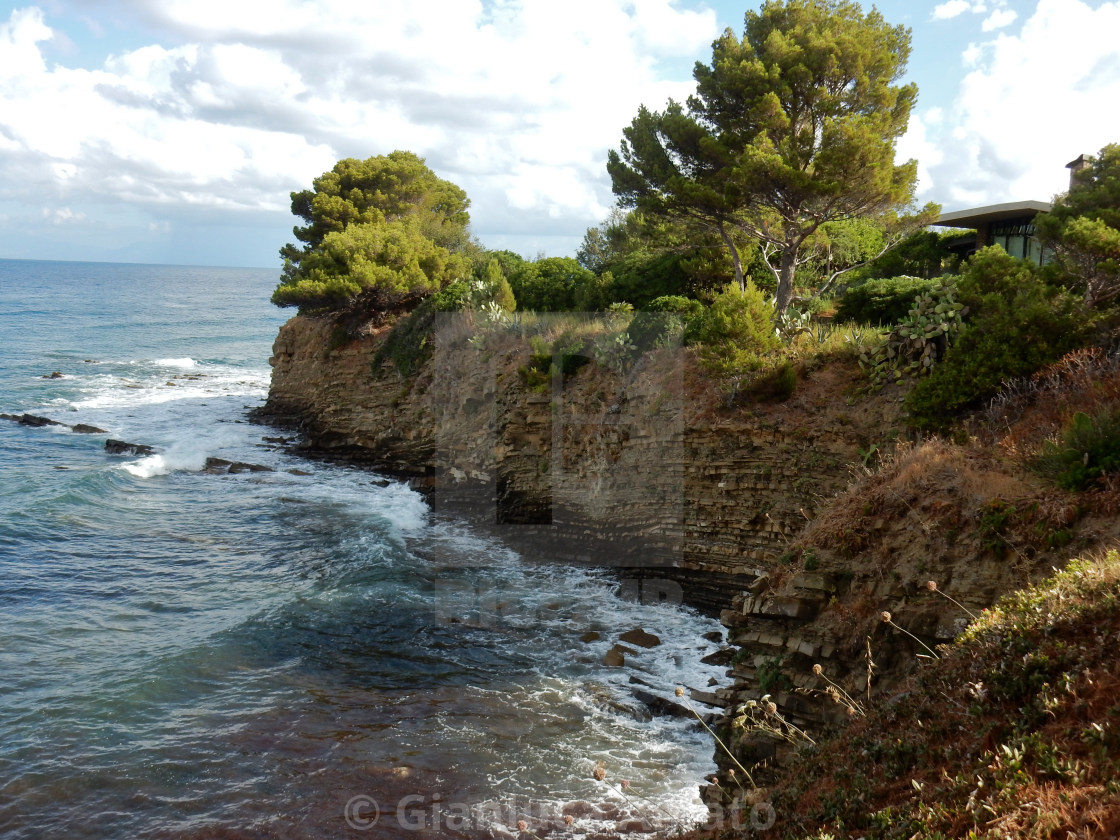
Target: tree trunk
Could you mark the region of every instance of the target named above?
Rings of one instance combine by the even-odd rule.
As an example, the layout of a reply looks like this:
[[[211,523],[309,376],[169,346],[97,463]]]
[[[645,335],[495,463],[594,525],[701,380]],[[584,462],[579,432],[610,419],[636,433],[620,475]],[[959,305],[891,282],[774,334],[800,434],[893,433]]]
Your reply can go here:
[[[783,245],[777,279],[777,286],[775,300],[775,304],[778,316],[784,314],[793,298],[794,282],[798,251],[798,245],[787,243]]]
[[[722,224],[719,226],[719,232],[722,239],[729,250],[733,264],[736,281],[741,291],[745,291],[745,279],[739,253],[731,237],[727,232]]]

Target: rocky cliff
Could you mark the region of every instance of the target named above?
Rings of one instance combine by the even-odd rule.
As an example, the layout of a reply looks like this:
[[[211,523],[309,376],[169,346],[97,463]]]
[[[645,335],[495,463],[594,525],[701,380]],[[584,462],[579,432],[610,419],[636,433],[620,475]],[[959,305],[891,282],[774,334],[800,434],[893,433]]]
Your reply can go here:
[[[405,477],[429,496],[434,509],[467,515],[533,555],[616,568],[647,597],[684,600],[710,612],[721,610],[782,558],[794,537],[830,497],[846,486],[863,448],[887,432],[895,404],[842,395],[859,381],[854,364],[807,372],[789,401],[726,410],[723,395],[697,372],[688,353],[677,348],[646,354],[623,371],[591,363],[534,386],[524,374],[531,362],[531,348],[519,338],[493,339],[481,351],[452,327],[435,333],[432,356],[413,377],[400,377],[390,362],[373,367],[384,329],[342,338],[331,320],[296,316],[281,329],[274,347],[272,388],[263,416],[302,431],[304,451]]]
[[[1009,462],[998,439],[888,446],[900,427],[898,393],[867,396],[855,362],[838,360],[801,372],[797,389],[785,402],[742,402],[729,408],[722,393],[700,374],[687,350],[669,348],[645,354],[628,366],[554,364],[546,375],[525,337],[501,333],[480,344],[463,324],[449,323],[434,332],[430,357],[413,376],[401,377],[390,362],[376,363],[386,328],[343,329],[329,320],[298,316],[283,326],[276,341],[267,419],[301,430],[304,451],[407,478],[428,496],[436,510],[471,518],[476,527],[492,529],[527,556],[614,567],[635,598],[684,601],[721,615],[735,651],[728,684],[715,693],[728,710],[719,730],[743,764],[782,763],[798,745],[738,715],[741,705],[769,694],[785,722],[809,733],[827,730],[855,712],[829,686],[864,704],[890,696],[937,643],[953,638],[972,613],[1116,532],[1116,516],[1101,514]],[[719,753],[724,775],[706,791],[710,801],[727,806],[732,799],[731,759]]]

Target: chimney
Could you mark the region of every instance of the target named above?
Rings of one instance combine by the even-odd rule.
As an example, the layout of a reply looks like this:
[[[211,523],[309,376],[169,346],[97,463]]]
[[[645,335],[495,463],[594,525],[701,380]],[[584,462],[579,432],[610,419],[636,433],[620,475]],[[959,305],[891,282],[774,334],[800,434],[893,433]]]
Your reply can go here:
[[[1083,154],[1074,160],[1065,165],[1070,171],[1070,179],[1069,186],[1071,191],[1077,183],[1076,178],[1077,173],[1089,166],[1093,161],[1093,157],[1088,155]]]

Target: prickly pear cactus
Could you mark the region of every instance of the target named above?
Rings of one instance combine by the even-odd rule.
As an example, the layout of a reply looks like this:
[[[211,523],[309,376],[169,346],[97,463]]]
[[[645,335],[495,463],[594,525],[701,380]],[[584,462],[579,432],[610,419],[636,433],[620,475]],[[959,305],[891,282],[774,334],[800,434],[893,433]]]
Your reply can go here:
[[[872,389],[878,389],[890,382],[898,381],[908,376],[919,376],[927,374],[942,356],[961,326],[967,308],[956,300],[955,279],[949,278],[932,291],[918,295],[906,318],[880,337],[879,342],[861,353],[859,362],[862,369],[869,375]]]

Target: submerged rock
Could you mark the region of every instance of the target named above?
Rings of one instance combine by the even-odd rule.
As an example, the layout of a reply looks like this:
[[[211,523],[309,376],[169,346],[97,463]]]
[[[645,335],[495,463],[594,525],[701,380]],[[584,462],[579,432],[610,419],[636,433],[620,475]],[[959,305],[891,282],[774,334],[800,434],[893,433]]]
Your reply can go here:
[[[609,667],[621,667],[625,666],[625,657],[622,652],[615,649],[611,649],[604,655],[603,664]]]
[[[250,472],[274,472],[273,468],[264,465],[242,462],[235,462],[229,465],[228,472],[231,474]]]
[[[705,664],[721,667],[727,667],[733,664],[736,653],[735,647],[725,647],[702,658],[700,661]]]
[[[0,419],[4,419],[31,427],[61,426],[67,428],[76,433],[85,434],[107,434],[107,430],[94,426],[80,423],[75,425],[68,424],[45,417],[28,414],[17,415],[0,413]]]
[[[215,457],[208,457],[205,462],[203,472],[219,474],[236,474],[250,472],[274,472],[273,468],[258,464],[232,461]]]

